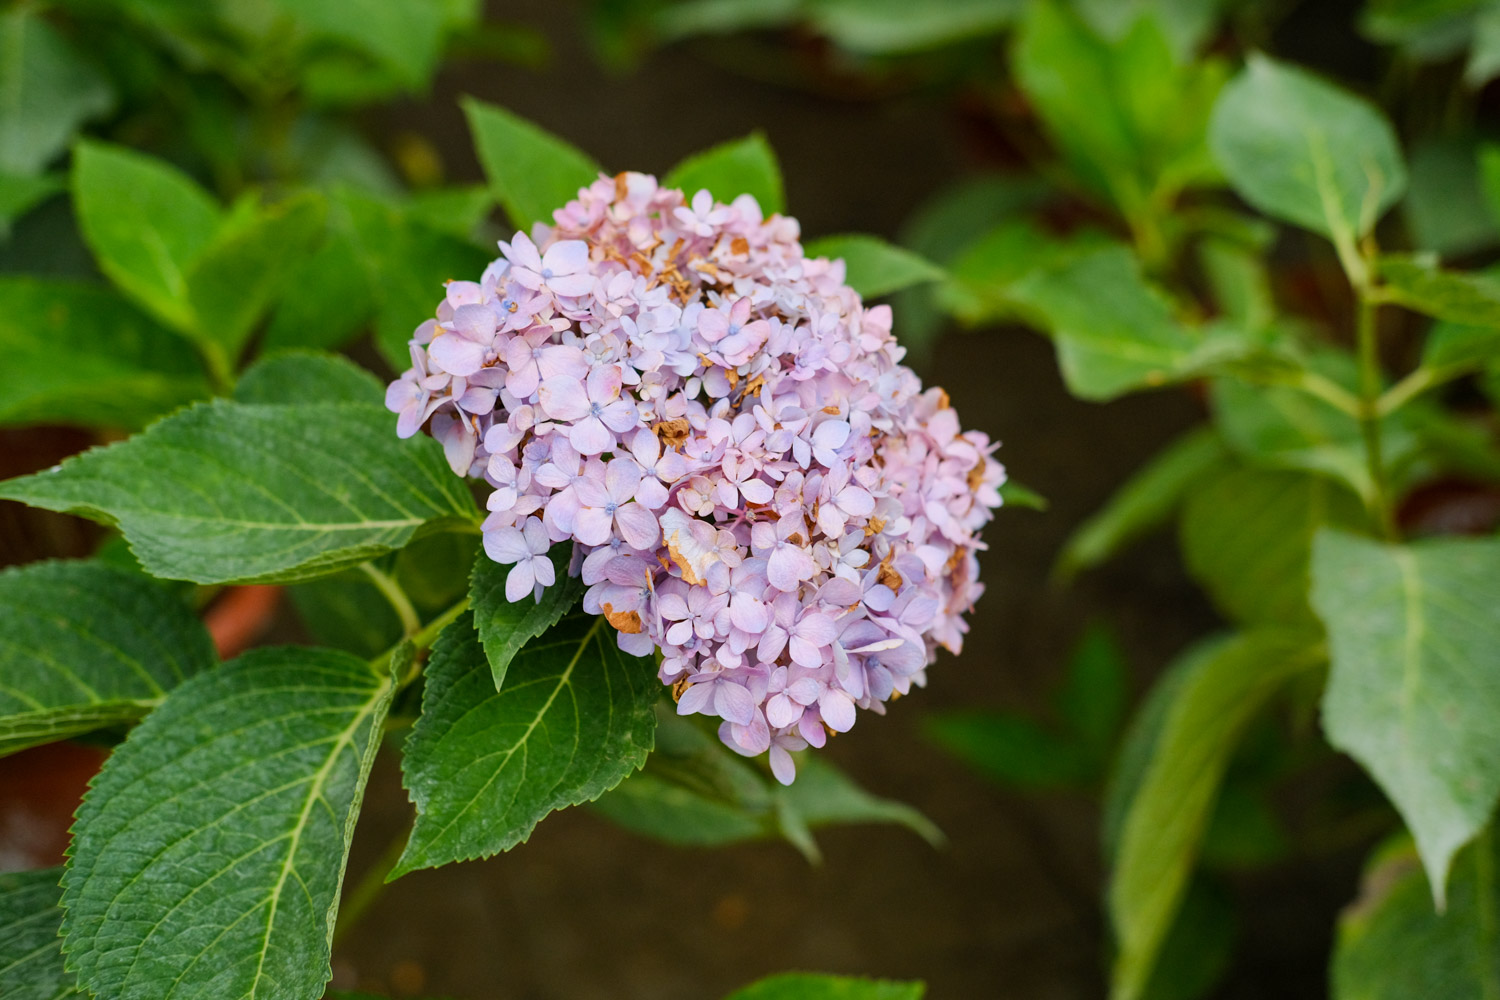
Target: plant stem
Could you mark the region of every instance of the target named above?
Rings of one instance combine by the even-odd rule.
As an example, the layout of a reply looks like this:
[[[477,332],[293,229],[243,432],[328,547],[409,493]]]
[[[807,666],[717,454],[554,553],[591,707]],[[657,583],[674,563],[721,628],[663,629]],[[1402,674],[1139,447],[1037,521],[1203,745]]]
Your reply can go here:
[[[333,946],[337,947],[360,921],[369,909],[383,893],[387,884],[386,877],[398,862],[409,839],[410,829],[402,829],[391,841],[380,857],[376,859],[341,903],[332,941]]]
[[[383,675],[388,669],[392,659],[406,644],[410,643],[414,651],[419,653],[429,648],[443,629],[469,608],[469,597],[465,596],[438,616],[369,661],[370,668],[378,675]],[[414,661],[410,670],[398,683],[398,689],[404,688],[414,681],[421,671],[421,662],[419,658]]]
[[[1366,464],[1371,483],[1374,512],[1384,538],[1394,541],[1398,538],[1382,453],[1380,401],[1382,393],[1376,322],[1377,303],[1367,286],[1355,282],[1357,301],[1357,345],[1361,401],[1360,424],[1365,447]]]
[[[407,595],[394,577],[375,567],[371,562],[362,563],[359,567],[388,601],[400,620],[402,625],[404,635],[409,637],[417,633],[421,628],[420,618]]]

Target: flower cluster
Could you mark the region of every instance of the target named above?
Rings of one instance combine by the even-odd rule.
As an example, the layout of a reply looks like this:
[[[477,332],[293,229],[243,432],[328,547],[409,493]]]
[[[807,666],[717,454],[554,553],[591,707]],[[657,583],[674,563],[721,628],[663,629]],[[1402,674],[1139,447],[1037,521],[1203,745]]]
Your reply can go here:
[[[957,653],[967,626],[962,617],[978,596],[977,533],[999,504],[1003,471],[985,434],[963,430],[942,389],[923,390],[892,335],[889,306],[866,307],[844,281],[844,262],[804,257],[797,220],[763,212],[749,195],[723,205],[701,190],[689,201],[642,174],[596,180],[530,236],[518,232],[478,281],[451,281],[442,304],[411,340],[412,368],[388,389],[402,437],[428,426],[459,475],[483,476],[491,487],[483,540],[489,557],[510,565],[506,595],[518,601],[555,583],[549,546],[573,541],[572,571],[586,583],[585,610],[608,617],[623,650],[640,656],[660,649],[660,678],[672,687],[679,713],[718,716],[723,742],[745,755],[765,753],[781,782],[794,778],[793,752],[853,727],[857,706],[883,712],[883,703],[921,683],[939,645]]]

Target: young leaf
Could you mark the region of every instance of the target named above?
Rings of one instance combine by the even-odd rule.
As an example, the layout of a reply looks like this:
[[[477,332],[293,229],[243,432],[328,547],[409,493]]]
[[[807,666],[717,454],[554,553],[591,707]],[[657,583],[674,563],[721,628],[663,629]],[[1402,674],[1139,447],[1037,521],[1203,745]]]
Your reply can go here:
[[[419,869],[496,854],[526,840],[537,823],[552,811],[598,798],[643,764],[652,746],[655,720],[651,705],[662,694],[652,660],[622,654],[604,617],[572,613],[521,650],[510,663],[504,688],[497,693],[491,668],[468,614],[451,624],[439,638],[427,668],[422,714],[407,741],[402,773],[418,814],[411,838],[391,877]]]
[[[188,608],[155,583],[137,574],[86,561],[37,563],[0,572],[0,704],[0,755],[106,726],[131,722],[146,714],[183,680],[214,665],[217,660],[209,634]]]
[[[1175,321],[1167,298],[1143,279],[1136,258],[1124,247],[1114,246],[1075,256],[1025,277],[1013,290],[1014,297],[1040,314],[1053,334],[1064,379],[1073,394],[1090,401],[1106,401],[1136,389],[1158,386],[1199,373],[1208,366],[1237,357],[1243,346],[1233,337],[1206,336]]]
[[[1393,127],[1375,106],[1293,66],[1253,53],[1244,70],[1226,86],[1213,113],[1209,136],[1212,152],[1235,190],[1255,207],[1272,216],[1330,237],[1343,255],[1355,253],[1354,243],[1369,233],[1380,216],[1400,199],[1407,177]]]
[[[1288,678],[1319,663],[1317,646],[1292,633],[1261,629],[1198,647],[1187,654],[1192,664],[1176,687],[1149,762],[1127,813],[1109,892],[1109,909],[1119,947],[1112,978],[1113,1000],[1138,1000],[1142,995],[1181,900],[1225,769],[1242,731],[1264,703]]]
[[[1316,625],[1308,600],[1310,555],[1314,537],[1322,526],[1330,525],[1357,531],[1371,528],[1359,497],[1332,478],[1300,472],[1239,468],[1199,486],[1186,500],[1180,526],[1180,545],[1188,569],[1227,617],[1244,625]]]
[[[161,995],[165,983],[183,994],[235,1000],[292,1000],[319,995],[330,976],[329,945],[352,830],[394,686],[359,659],[335,651],[287,647],[254,651],[178,687],[107,761],[79,809],[69,866],[63,878],[64,932],[69,966],[88,990],[107,996]]]
[[[999,490],[1003,506],[1046,512],[1050,503],[1044,496],[1012,479],[1007,478],[1000,486]]]
[[[115,96],[108,80],[49,25],[38,8],[16,4],[0,15],[0,51],[6,55],[0,62],[0,173],[28,176],[38,173],[65,149],[82,122],[107,114],[115,105]]]
[[[219,400],[174,414],[134,438],[72,458],[51,470],[0,484],[0,497],[118,524],[147,571],[157,576],[201,582],[282,582],[315,577],[406,545],[421,529],[473,520],[473,502],[462,481],[450,473],[439,445],[428,438],[396,439],[384,409],[364,404],[248,405]]]
[[[245,225],[225,227],[194,261],[186,277],[189,302],[198,339],[215,344],[231,362],[237,358],[256,323],[284,284],[298,271],[323,230],[324,202],[317,194],[305,194],[261,210]]]
[[[727,204],[742,194],[749,194],[756,199],[765,216],[785,212],[782,175],[774,152],[763,134],[757,131],[742,139],[729,141],[689,157],[670,170],[662,181],[664,188],[681,188],[689,202],[699,189],[707,189],[717,200]]]
[[[518,652],[533,639],[545,633],[579,602],[583,592],[582,579],[568,575],[568,570],[572,552],[572,542],[554,545],[548,555],[554,565],[555,583],[545,591],[540,602],[534,601],[529,594],[520,601],[512,602],[505,597],[505,583],[511,567],[495,562],[482,550],[476,555],[471,574],[470,592],[475,626],[491,670],[496,691],[502,688],[509,664]]]
[[[1418,997],[1487,997],[1500,995],[1500,926],[1493,917],[1500,907],[1500,886],[1496,873],[1500,865],[1494,830],[1488,830],[1455,858],[1447,906],[1443,913],[1435,913],[1419,862],[1409,847],[1378,849],[1367,867],[1358,899],[1341,914],[1331,972],[1332,1000],[1406,1000]]]
[[[189,301],[188,274],[195,260],[213,240],[221,222],[221,211],[213,199],[185,174],[157,159],[126,149],[88,140],[75,147],[72,181],[74,202],[82,232],[103,271],[121,290],[179,332],[193,337],[196,326]]]
[[[1500,283],[1487,276],[1440,270],[1433,255],[1385,255],[1378,260],[1378,273],[1385,283],[1380,290],[1386,299],[1442,320],[1477,326],[1500,328]]]
[[[184,403],[210,394],[193,350],[177,336],[157,325],[106,287],[97,284],[17,275],[0,277],[0,353],[7,361],[0,369],[0,425],[48,422],[134,430]]]
[[[314,351],[282,351],[262,357],[242,374],[235,387],[234,399],[240,403],[299,405],[322,403],[379,403],[385,389],[371,373],[343,356]]]
[[[578,190],[591,184],[601,171],[590,157],[552,134],[502,108],[468,97],[462,102],[478,156],[495,197],[517,229],[528,230],[536,221],[550,222],[553,212],[577,197]]]
[[[59,931],[63,914],[59,906],[61,867],[41,870],[0,873],[0,995],[9,1000],[69,1000],[86,996],[77,989],[75,976],[65,970]]]
[[[1328,630],[1332,667],[1323,702],[1324,726],[1330,742],[1358,760],[1386,791],[1414,834],[1435,898],[1441,907],[1450,859],[1488,821],[1500,796],[1500,729],[1493,724],[1500,709],[1500,689],[1492,682],[1496,651],[1500,646],[1500,539],[1436,539],[1398,547],[1329,530],[1318,535],[1312,554],[1312,602]]]
[[[846,281],[865,299],[879,298],[913,286],[940,280],[946,275],[943,269],[912,251],[892,245],[877,237],[861,234],[826,237],[809,242],[805,247],[805,256],[844,260],[846,268]]]
[[[784,973],[768,977],[732,993],[724,1000],[922,1000],[926,991],[923,983],[836,976],[805,973]]]
[[[1131,479],[1119,488],[1106,504],[1072,533],[1058,558],[1055,572],[1064,579],[1105,562],[1142,536],[1164,523],[1171,517],[1184,497],[1226,464],[1228,455],[1221,440],[1211,427],[1201,426],[1179,437],[1140,468]]]

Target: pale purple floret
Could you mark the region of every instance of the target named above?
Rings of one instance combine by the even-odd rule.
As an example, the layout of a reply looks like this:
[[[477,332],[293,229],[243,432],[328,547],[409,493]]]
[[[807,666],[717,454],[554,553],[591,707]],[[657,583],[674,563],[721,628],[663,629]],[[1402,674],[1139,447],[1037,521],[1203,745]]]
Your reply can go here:
[[[720,738],[739,754],[766,755],[778,781],[794,779],[794,753],[853,727],[859,708],[883,713],[885,701],[922,683],[938,648],[961,649],[967,612],[983,589],[977,578],[978,533],[998,505],[1003,473],[984,434],[963,431],[942,390],[924,390],[892,336],[889,307],[866,307],[844,283],[843,263],[804,257],[796,220],[764,214],[748,195],[724,205],[702,190],[688,199],[642,174],[598,179],[554,215],[553,226],[514,235],[478,282],[456,280],[411,342],[412,366],[386,393],[401,437],[427,427],[460,475],[482,475],[491,488],[483,530],[487,555],[510,565],[505,593],[514,601],[556,583],[549,546],[571,542],[587,613],[607,616],[622,650],[639,656],[659,650],[659,677],[673,686],[679,713],[720,717]]]

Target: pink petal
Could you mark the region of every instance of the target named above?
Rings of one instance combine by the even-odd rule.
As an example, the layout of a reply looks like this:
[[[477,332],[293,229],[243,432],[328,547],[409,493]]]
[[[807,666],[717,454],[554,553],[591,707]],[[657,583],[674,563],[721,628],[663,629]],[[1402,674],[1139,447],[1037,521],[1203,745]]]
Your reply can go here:
[[[589,412],[590,406],[582,384],[576,379],[565,376],[555,376],[541,381],[538,389],[540,406],[551,419],[570,421],[580,419]]]
[[[541,268],[545,270],[550,269],[557,275],[573,274],[587,270],[589,263],[589,253],[588,244],[582,240],[566,240],[555,243],[547,249],[541,260]]]
[[[823,720],[829,727],[837,732],[848,732],[855,723],[856,715],[854,702],[847,694],[835,688],[828,688],[819,699],[819,712]]]
[[[609,541],[612,533],[613,519],[600,507],[582,507],[575,516],[573,525],[575,537],[581,542],[588,545],[602,545]]]
[[[714,697],[714,689],[717,685],[713,683],[702,683],[689,686],[677,703],[677,715],[684,716],[694,714],[712,714],[703,711],[708,708]]]
[[[769,749],[769,761],[773,774],[780,783],[785,786],[790,786],[795,778],[795,764],[789,752],[776,743]]]
[[[514,603],[531,593],[535,582],[532,561],[528,559],[523,559],[512,569],[507,577],[505,593],[508,601]]]
[[[645,550],[654,548],[660,536],[657,519],[652,513],[638,503],[631,502],[619,507],[615,513],[615,521],[624,540],[634,548]]]
[[[589,456],[601,454],[615,444],[614,436],[597,417],[588,416],[571,427],[567,433],[568,440],[581,455]]]
[[[750,725],[755,715],[755,700],[746,688],[731,681],[719,681],[715,685],[714,707],[721,718],[742,726]]]
[[[570,297],[579,297],[589,294],[593,287],[595,279],[590,273],[566,275],[556,275],[546,280],[547,287],[559,296]]]
[[[430,357],[446,371],[454,375],[465,376],[475,373],[482,367],[486,350],[485,346],[456,333],[447,333],[436,338],[429,349]]]

